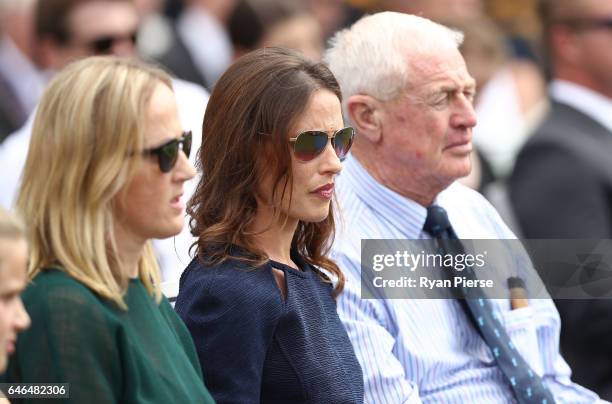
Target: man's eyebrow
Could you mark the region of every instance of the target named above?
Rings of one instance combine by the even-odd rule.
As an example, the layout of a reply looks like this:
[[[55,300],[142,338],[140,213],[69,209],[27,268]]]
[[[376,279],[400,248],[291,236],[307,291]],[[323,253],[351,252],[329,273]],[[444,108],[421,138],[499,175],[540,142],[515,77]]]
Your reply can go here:
[[[449,84],[445,84],[432,89],[427,93],[426,97],[429,98],[435,98],[445,94],[454,92],[458,90],[459,86]]]
[[[470,78],[466,80],[465,85],[466,88],[475,89],[476,87],[476,80],[472,77],[470,77]]]
[[[469,90],[474,90],[476,87],[476,83],[475,79],[471,78],[464,81],[462,86],[456,83],[450,84],[444,84],[432,91],[432,95],[433,94],[458,91],[461,88]]]

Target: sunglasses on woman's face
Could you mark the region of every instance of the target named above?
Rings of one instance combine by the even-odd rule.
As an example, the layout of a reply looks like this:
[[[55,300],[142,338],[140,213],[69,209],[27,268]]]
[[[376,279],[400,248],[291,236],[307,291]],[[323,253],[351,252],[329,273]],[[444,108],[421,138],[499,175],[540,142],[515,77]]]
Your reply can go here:
[[[185,154],[187,158],[189,158],[192,142],[192,131],[183,132],[182,137],[173,139],[158,147],[144,150],[142,152],[143,155],[156,155],[158,158],[159,169],[164,173],[170,172],[177,162],[179,153],[179,147]]]
[[[306,131],[301,133],[297,136],[289,139],[289,142],[293,143],[294,154],[297,159],[306,162],[312,160],[322,153],[325,149],[329,140],[331,140],[332,145],[339,159],[343,159],[351,148],[355,132],[352,127],[347,127],[338,130],[331,135],[324,131]]]

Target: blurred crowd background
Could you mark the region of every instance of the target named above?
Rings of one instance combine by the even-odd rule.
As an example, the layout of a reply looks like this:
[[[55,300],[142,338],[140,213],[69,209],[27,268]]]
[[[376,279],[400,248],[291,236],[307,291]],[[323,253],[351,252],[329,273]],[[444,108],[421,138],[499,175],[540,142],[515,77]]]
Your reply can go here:
[[[38,0],[0,0],[0,162],[4,169],[20,172],[30,136],[12,136],[25,122],[34,109],[47,81],[71,60],[94,54],[138,55],[146,60],[160,64],[178,78],[198,85],[210,92],[218,78],[235,59],[246,52],[263,46],[283,46],[299,50],[309,57],[319,59],[332,35],[338,30],[348,26],[365,14],[388,10],[420,15],[463,31],[465,38],[462,50],[470,73],[477,79],[478,89],[475,105],[478,121],[474,134],[475,149],[472,174],[461,181],[483,193],[496,207],[514,231],[520,232],[510,205],[505,181],[511,174],[516,156],[529,135],[545,117],[548,106],[545,79],[547,70],[542,43],[542,30],[537,0],[306,0],[131,0],[138,16],[134,16],[119,7],[126,0],[49,0],[56,5],[37,7]],[[6,188],[0,196],[0,203],[9,208],[17,189],[17,174],[8,179],[0,178],[0,185]],[[79,3],[100,3],[106,12],[96,11],[94,4],[90,11],[72,12]],[[193,118],[187,121],[197,138],[201,115],[192,112]],[[199,96],[181,100],[193,108]]]
[[[518,0],[510,2],[501,0],[133,0],[140,18],[136,30],[130,33],[131,27],[119,27],[121,19],[110,15],[105,27],[105,15],[100,15],[95,24],[74,22],[71,34],[76,44],[80,35],[89,39],[102,39],[89,44],[91,53],[138,54],[145,59],[159,63],[180,79],[199,84],[210,91],[216,81],[233,60],[248,51],[265,46],[282,46],[297,49],[313,59],[320,58],[327,42],[334,32],[351,24],[364,14],[387,10],[417,14],[459,29],[466,34],[462,49],[470,72],[478,81],[478,94],[475,104],[479,122],[474,132],[474,141],[477,147],[472,175],[464,180],[465,184],[482,192],[491,199],[511,225],[514,221],[506,202],[504,191],[496,180],[503,180],[511,173],[516,154],[530,132],[544,117],[547,105],[545,94],[545,66],[541,43],[541,26],[537,13],[537,0]],[[0,143],[23,125],[32,111],[50,76],[65,63],[57,61],[55,48],[49,44],[55,16],[37,16],[50,21],[36,23],[35,7],[38,0],[0,0]],[[55,15],[57,28],[65,24]],[[66,5],[76,1],[65,0]]]
[[[89,0],[103,7],[95,12],[58,15],[46,15],[37,4],[51,0],[0,0],[0,168],[4,173],[22,169],[13,165],[7,145],[32,114],[49,78],[69,61],[93,54],[138,55],[144,59],[161,65],[179,79],[197,84],[209,92],[226,68],[239,56],[254,49],[266,46],[282,46],[297,49],[312,59],[319,59],[334,32],[348,26],[365,14],[386,10],[417,14],[463,31],[466,37],[461,49],[470,72],[477,80],[476,110],[478,123],[474,130],[474,168],[470,176],[462,180],[467,185],[483,193],[493,204],[515,232],[521,234],[508,197],[507,185],[514,169],[517,155],[533,131],[543,122],[550,108],[546,82],[551,75],[542,39],[543,27],[539,17],[537,0],[157,0],[134,0],[136,19],[120,13],[105,13],[111,3],[125,3],[126,0]],[[193,103],[192,107],[201,110],[194,127],[194,136],[199,136],[204,105]],[[606,314],[612,310],[607,304],[592,321],[606,322]],[[565,328],[580,334],[581,326],[566,321],[562,313]],[[72,4],[83,0],[54,0],[70,9]],[[605,22],[612,42],[612,14]],[[610,398],[612,390],[599,389],[599,393]],[[589,236],[606,238],[606,234],[585,234]],[[593,389],[598,385],[579,380]],[[609,216],[605,231],[612,229]],[[567,358],[574,366],[580,359]],[[562,236],[586,236],[569,232]],[[607,370],[612,368],[610,361],[606,359]],[[588,342],[583,341],[576,344],[588,346]],[[578,371],[579,379],[586,374]]]
[[[540,45],[541,29],[534,0],[518,0],[510,2],[501,0],[134,0],[140,20],[135,38],[137,50],[142,57],[159,62],[179,78],[200,84],[209,90],[214,86],[215,81],[236,57],[255,48],[274,45],[296,48],[311,58],[320,58],[328,40],[335,31],[349,25],[364,14],[384,10],[391,10],[421,15],[461,30],[466,34],[463,50],[470,72],[477,78],[479,94],[476,103],[479,120],[474,136],[478,151],[476,170],[465,182],[475,188],[482,190],[496,178],[504,178],[511,171],[515,155],[531,129],[536,125],[546,109],[544,93],[544,64]],[[0,142],[23,124],[35,105],[53,66],[44,38],[36,33],[34,7],[37,0],[0,0],[0,95]],[[96,44],[99,53],[110,52],[103,46],[120,46],[119,40],[111,44]]]
[[[479,83],[475,107],[479,121],[474,132],[475,149],[472,174],[461,181],[483,193],[498,209],[511,228],[520,234],[510,204],[505,180],[510,176],[518,152],[530,133],[544,119],[548,106],[545,88],[546,68],[537,0],[518,0],[510,2],[501,0],[47,0],[0,0],[0,162],[6,174],[0,174],[0,203],[9,209],[16,196],[19,175],[26,157],[30,128],[25,123],[33,111],[46,84],[55,73],[71,61],[93,54],[137,55],[146,60],[159,64],[183,82],[197,84],[183,91],[175,86],[182,108],[183,124],[193,131],[198,148],[205,95],[204,89],[210,92],[217,80],[233,60],[248,51],[265,46],[283,46],[299,50],[312,59],[320,59],[327,43],[335,32],[350,25],[365,14],[388,10],[420,15],[463,31],[465,38],[462,50],[469,70]],[[162,267],[179,263],[166,264],[167,258],[160,258]]]

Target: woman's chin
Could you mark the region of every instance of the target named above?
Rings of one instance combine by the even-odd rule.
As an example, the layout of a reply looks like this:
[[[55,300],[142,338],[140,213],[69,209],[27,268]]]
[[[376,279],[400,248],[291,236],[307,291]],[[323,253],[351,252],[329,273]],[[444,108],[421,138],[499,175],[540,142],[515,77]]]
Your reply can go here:
[[[317,211],[309,212],[309,214],[303,215],[300,219],[300,221],[307,223],[319,223],[324,221],[329,215],[329,210],[328,208],[323,211],[315,212]]]
[[[182,231],[184,224],[181,218],[181,221],[176,223],[169,224],[169,225],[159,229],[156,233],[152,238],[159,239],[164,239],[176,236]]]

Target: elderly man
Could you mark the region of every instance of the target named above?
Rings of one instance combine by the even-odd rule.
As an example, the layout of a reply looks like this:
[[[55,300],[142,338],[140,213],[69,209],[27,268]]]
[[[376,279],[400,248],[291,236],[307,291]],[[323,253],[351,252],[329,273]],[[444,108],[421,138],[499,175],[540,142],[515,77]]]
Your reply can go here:
[[[541,13],[548,53],[554,77],[550,85],[551,110],[542,125],[538,128],[520,153],[510,183],[510,196],[522,231],[527,238],[569,238],[612,239],[612,89],[612,54],[608,51],[612,46],[612,1],[590,0],[541,0]],[[612,346],[610,318],[612,314],[612,300],[557,300],[557,305],[563,322],[569,326],[562,328],[561,349],[574,371],[575,380],[596,391],[604,398],[612,401]]]
[[[334,246],[334,257],[349,279],[339,299],[338,308],[362,365],[365,381],[366,403],[433,402],[437,403],[466,402],[507,403],[516,400],[521,403],[595,402],[598,396],[571,382],[569,368],[558,352],[559,317],[550,299],[531,300],[528,307],[512,310],[509,299],[438,299],[426,300],[404,299],[362,299],[360,295],[361,241],[365,239],[407,239],[434,238],[440,243],[445,239],[497,239],[514,237],[491,206],[478,194],[454,181],[470,173],[471,131],[477,121],[472,104],[475,85],[458,50],[462,35],[423,18],[404,14],[388,12],[365,17],[333,38],[326,59],[340,84],[344,95],[343,108],[358,134],[351,155],[345,162],[343,173],[338,179],[337,190],[344,223]]]
[[[132,0],[44,0],[38,2],[35,9],[36,37],[40,51],[41,67],[51,75],[73,61],[96,54],[110,54],[129,57],[136,56],[135,42],[139,24],[139,19]],[[23,127],[8,138],[0,147],[0,164],[3,168],[0,172],[0,205],[10,208],[14,202],[19,187],[21,174],[27,155],[33,120],[33,114]],[[208,94],[201,86],[180,80],[173,80],[173,86],[177,99],[181,121],[186,130],[192,130],[194,143],[191,149],[198,150],[201,139],[201,127]],[[161,268],[164,281],[176,281],[189,261],[188,248],[193,240],[186,226],[182,233],[175,238],[163,240],[155,240],[154,244]],[[186,183],[185,192],[188,197],[197,183],[195,179]],[[58,158],[69,158],[69,156],[58,156]],[[195,161],[195,152],[191,158]]]

